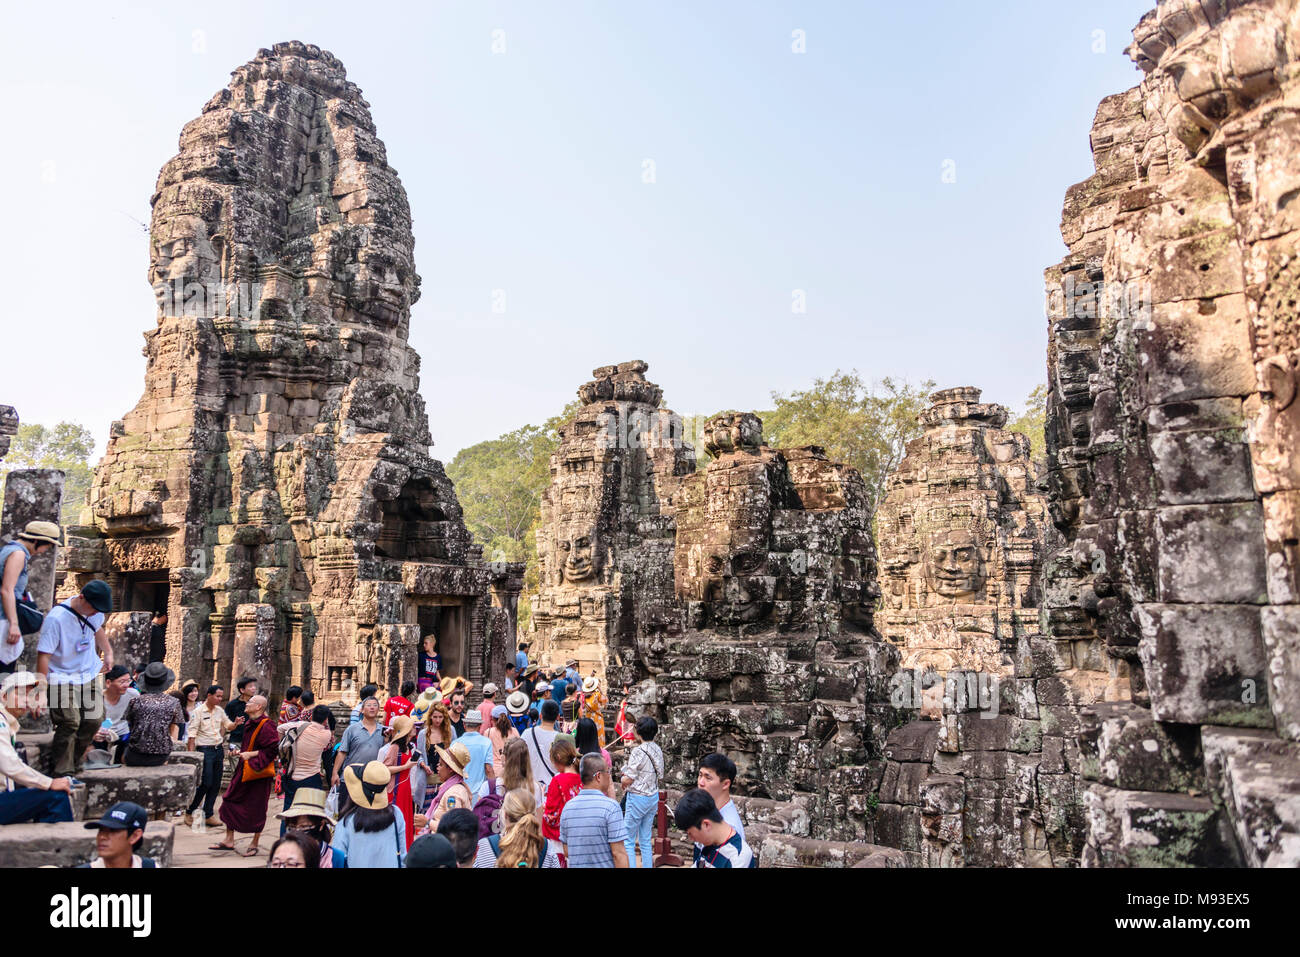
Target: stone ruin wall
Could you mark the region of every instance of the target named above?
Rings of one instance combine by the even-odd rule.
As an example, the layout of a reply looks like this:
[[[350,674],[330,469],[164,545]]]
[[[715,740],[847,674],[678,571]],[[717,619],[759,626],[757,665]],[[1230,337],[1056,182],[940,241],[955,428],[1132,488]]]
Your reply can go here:
[[[348,695],[368,679],[390,688],[414,673],[421,631],[448,629],[465,673],[480,686],[486,673],[499,673],[513,637],[522,566],[483,563],[441,464],[429,456],[428,418],[418,392],[420,358],[407,342],[411,306],[419,296],[408,200],[360,93],[333,55],[297,42],[258,52],[181,132],[179,153],[162,168],[152,203],[149,278],[159,303],[155,324],[145,335],[146,385],[143,399],[111,429],[107,451],[63,557],[69,593],[93,576],[110,581],[118,609],[109,625],[127,661],[146,657],[149,611],[165,602],[169,614],[166,661],[181,676],[224,681],[250,673],[277,693],[291,682],[312,687],[321,700]]]
[[[594,670],[615,691],[660,669],[664,635],[674,625],[672,583],[673,524],[667,504],[683,477],[695,471],[694,450],[682,441],[682,419],[661,405],[662,389],[645,379],[646,362],[636,361],[595,369],[592,380],[577,390],[583,406],[559,431],[560,443],[550,462],[551,481],[542,496],[537,542],[540,588],[531,605],[537,642],[553,666],[575,658],[584,677]]]
[[[644,379],[645,362],[630,362],[594,370],[595,379],[578,390],[586,404],[562,430],[538,533],[542,586],[533,604],[537,654],[551,666],[577,656],[582,670],[604,673],[615,711],[625,682],[632,712],[660,718],[672,787],[690,788],[699,756],[724,749],[738,762],[738,784],[756,840],[769,830],[833,841],[868,841],[871,827],[866,800],[880,774],[889,688],[879,678],[893,670],[898,655],[872,628],[876,562],[860,475],[814,448],[773,450],[762,443],[761,424],[753,415],[725,415],[711,420],[705,428],[705,446],[714,457],[705,471],[696,471],[694,451],[681,440],[681,419],[659,406],[661,389]]]
[[[883,567],[882,610],[876,615],[886,638],[900,648],[903,666],[892,682],[892,698],[908,720],[889,735],[876,819],[876,841],[902,850],[912,866],[1073,866],[1081,856],[1082,810],[1077,705],[1098,699],[1105,685],[1096,640],[1052,642],[1040,634],[1041,566],[1046,513],[1025,436],[1006,431],[1007,409],[980,401],[980,390],[967,387],[938,391],[919,419],[925,433],[908,443],[906,456],[891,476],[876,518]]]
[[[1145,75],[1138,87],[1102,101],[1090,135],[1097,173],[1068,191],[1061,223],[1069,255],[1046,273],[1049,309],[1048,487],[1050,513],[1062,540],[1045,568],[1045,620],[1052,637],[1102,641],[1111,680],[1105,703],[1084,710],[1081,732],[1087,807],[1085,866],[1206,865],[1295,866],[1300,860],[1300,466],[1297,456],[1300,270],[1300,169],[1293,160],[1300,137],[1296,64],[1300,48],[1300,4],[1293,0],[1199,3],[1166,0],[1139,22],[1130,54]]]

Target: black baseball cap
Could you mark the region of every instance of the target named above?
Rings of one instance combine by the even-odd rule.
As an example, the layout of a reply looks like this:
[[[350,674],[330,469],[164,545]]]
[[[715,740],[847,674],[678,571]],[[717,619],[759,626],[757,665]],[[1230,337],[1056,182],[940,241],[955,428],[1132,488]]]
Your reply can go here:
[[[111,613],[113,606],[110,586],[104,581],[96,579],[89,582],[81,589],[81,596],[89,602],[96,611],[106,614]]]
[[[442,834],[427,834],[416,839],[412,844],[406,856],[404,866],[408,868],[457,868],[457,861],[455,852],[449,840]]]
[[[85,829],[107,829],[132,831],[138,829],[144,829],[148,822],[148,814],[145,808],[132,802],[119,802],[110,806],[98,822],[85,822]]]

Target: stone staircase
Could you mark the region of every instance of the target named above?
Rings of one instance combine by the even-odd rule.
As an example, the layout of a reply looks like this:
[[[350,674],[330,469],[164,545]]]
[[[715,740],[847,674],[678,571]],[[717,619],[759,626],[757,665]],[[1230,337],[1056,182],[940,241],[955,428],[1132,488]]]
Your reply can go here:
[[[128,767],[86,770],[77,776],[80,783],[71,796],[75,821],[56,824],[25,824],[0,827],[0,867],[75,866],[95,858],[95,831],[84,827],[84,822],[98,820],[110,806],[120,801],[131,801],[149,809],[151,820],[146,830],[142,854],[154,858],[161,868],[171,864],[175,834],[172,820],[178,811],[185,811],[195,792],[201,770],[202,755],[181,751],[173,753],[166,764],[156,767]],[[25,732],[18,735],[30,765],[41,768],[53,737],[49,732]]]

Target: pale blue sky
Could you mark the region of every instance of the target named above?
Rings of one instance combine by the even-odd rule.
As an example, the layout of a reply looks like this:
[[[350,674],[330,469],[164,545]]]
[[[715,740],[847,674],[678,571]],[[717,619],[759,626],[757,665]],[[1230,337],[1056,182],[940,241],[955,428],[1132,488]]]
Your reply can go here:
[[[1017,407],[1046,373],[1042,270],[1064,254],[1058,227],[1065,188],[1091,173],[1087,134],[1099,98],[1135,85],[1139,74],[1122,52],[1149,0],[951,2],[466,2],[446,3],[31,4],[5,10],[0,40],[0,87],[8,132],[0,160],[8,223],[0,237],[6,296],[2,402],[17,406],[23,422],[82,421],[102,447],[110,422],[130,409],[143,390],[142,332],[153,324],[154,302],[146,277],[148,203],[160,166],[175,153],[180,129],[258,48],[294,38],[332,50],[362,89],[412,202],[423,295],[410,323],[438,457],[556,412],[596,366],[641,357],[672,408],[684,413],[767,406],[770,390],[793,391],[837,369],[984,388],[986,399]],[[807,313],[791,313],[795,289],[805,290]],[[792,53],[792,31],[804,30],[806,53]],[[505,313],[493,313],[493,290],[504,290]],[[492,53],[493,31],[504,31],[505,53]],[[955,162],[956,183],[942,182],[944,161]],[[644,161],[654,161],[655,183],[643,183]]]

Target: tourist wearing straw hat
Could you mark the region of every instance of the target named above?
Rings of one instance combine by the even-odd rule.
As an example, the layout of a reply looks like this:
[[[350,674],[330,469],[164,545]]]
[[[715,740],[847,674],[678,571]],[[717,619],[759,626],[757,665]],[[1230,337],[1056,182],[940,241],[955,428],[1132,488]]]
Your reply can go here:
[[[399,715],[394,718],[390,727],[390,741],[379,750],[378,759],[388,767],[392,776],[390,787],[391,800],[401,812],[406,823],[404,848],[408,849],[414,838],[414,817],[411,774],[411,769],[418,764],[411,747],[414,734],[414,723],[409,715]]]
[[[579,699],[579,718],[586,717],[591,719],[596,725],[600,743],[603,747],[605,740],[605,725],[604,710],[609,700],[601,688],[600,679],[593,674],[583,681],[581,697]]]
[[[39,616],[27,590],[30,560],[62,544],[62,531],[56,523],[43,521],[29,521],[12,542],[0,547],[0,650],[0,674],[13,673],[18,659],[25,647],[22,638],[24,631],[18,608],[20,603],[25,604],[29,627],[25,629],[29,634],[40,630]]]
[[[376,759],[363,766],[349,765],[342,771],[342,782],[353,805],[343,814],[334,835],[334,845],[344,854],[347,868],[402,868],[407,848],[405,840],[406,825],[400,810],[392,805],[389,799],[389,787],[392,777],[389,768]]]
[[[472,809],[472,796],[464,780],[465,771],[470,759],[469,750],[460,742],[454,742],[448,747],[435,747],[439,757],[437,772],[441,784],[432,803],[428,823],[430,830],[435,830],[444,813],[456,808]]]
[[[295,792],[292,805],[275,815],[286,825],[286,829],[304,833],[316,841],[320,848],[320,868],[345,867],[345,858],[343,852],[332,846],[334,820],[326,809],[327,792],[319,788],[302,787]]]

